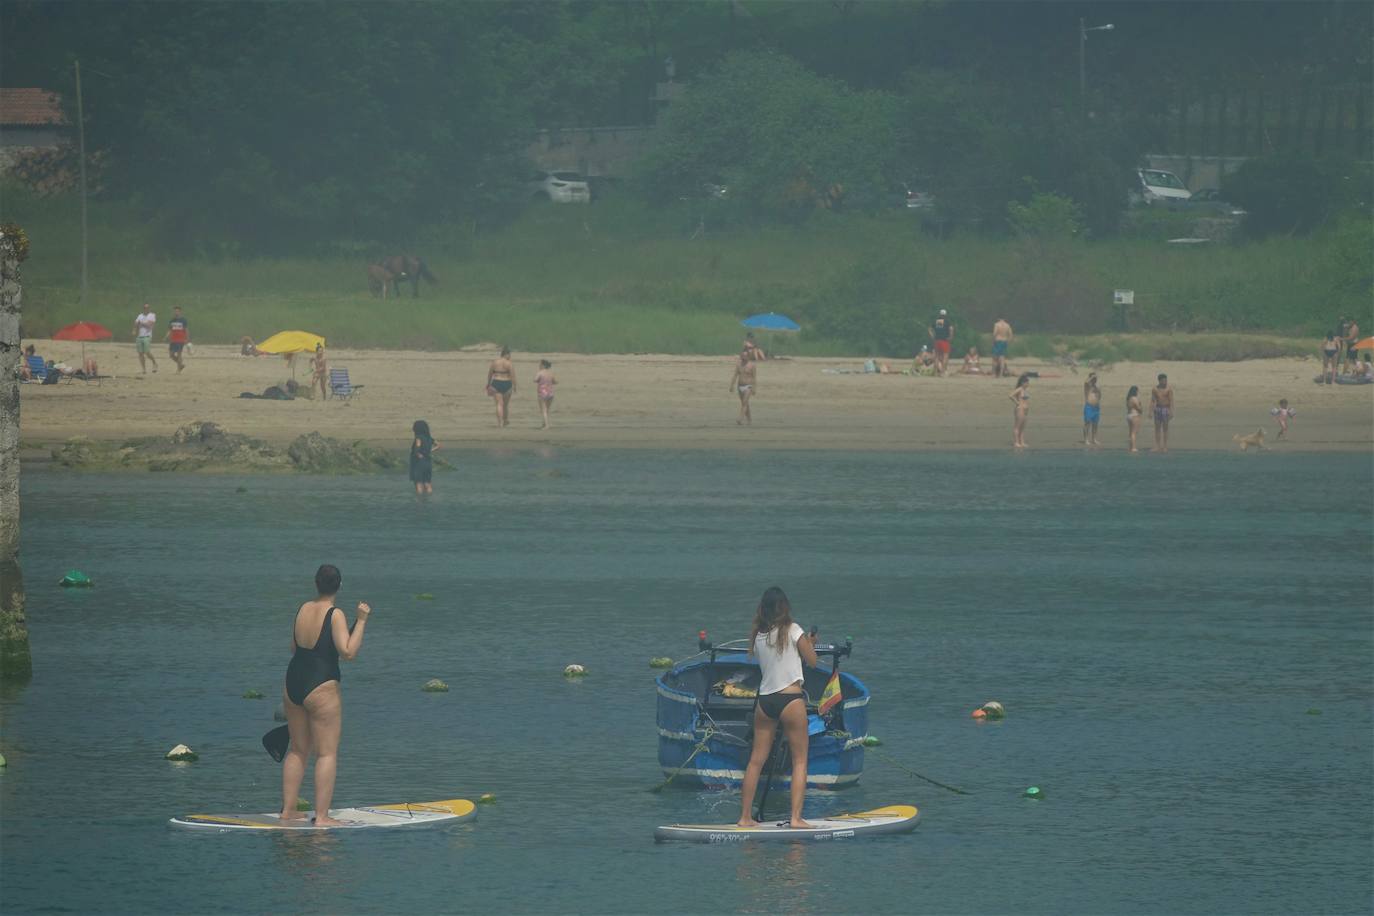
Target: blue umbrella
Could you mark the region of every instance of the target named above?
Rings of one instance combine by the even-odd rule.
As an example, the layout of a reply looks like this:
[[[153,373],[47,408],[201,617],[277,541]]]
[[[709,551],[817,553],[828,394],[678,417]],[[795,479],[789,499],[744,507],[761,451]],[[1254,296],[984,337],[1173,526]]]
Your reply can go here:
[[[788,317],[772,312],[750,316],[740,323],[747,328],[766,330],[797,331],[801,329],[799,325]]]

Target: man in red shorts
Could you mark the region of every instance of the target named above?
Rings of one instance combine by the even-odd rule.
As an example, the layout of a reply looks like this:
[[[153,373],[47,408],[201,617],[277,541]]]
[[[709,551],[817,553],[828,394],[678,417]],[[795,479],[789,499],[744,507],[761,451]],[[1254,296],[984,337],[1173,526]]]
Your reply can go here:
[[[928,333],[934,343],[938,373],[941,377],[946,374],[954,327],[948,317],[946,309],[940,309],[928,329]]]

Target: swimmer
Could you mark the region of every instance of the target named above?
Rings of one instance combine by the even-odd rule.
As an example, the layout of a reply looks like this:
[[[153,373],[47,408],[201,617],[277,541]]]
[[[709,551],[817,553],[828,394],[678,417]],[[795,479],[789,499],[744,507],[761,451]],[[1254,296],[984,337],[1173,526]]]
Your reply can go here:
[[[423,420],[415,420],[412,429],[413,439],[409,459],[409,477],[414,484],[417,497],[432,495],[432,462],[433,452],[439,449],[440,445],[433,439],[427,422]]]
[[[807,776],[809,737],[805,695],[803,691],[803,662],[815,669],[818,661],[812,641],[791,617],[789,601],[781,588],[775,586],[766,590],[756,611],[750,636],[748,654],[757,658],[762,675],[755,707],[753,744],[742,787],[740,826],[751,827],[760,825],[751,812],[759,778],[772,750],[777,728],[781,724],[791,752],[790,827],[807,828],[812,826],[802,818]]]

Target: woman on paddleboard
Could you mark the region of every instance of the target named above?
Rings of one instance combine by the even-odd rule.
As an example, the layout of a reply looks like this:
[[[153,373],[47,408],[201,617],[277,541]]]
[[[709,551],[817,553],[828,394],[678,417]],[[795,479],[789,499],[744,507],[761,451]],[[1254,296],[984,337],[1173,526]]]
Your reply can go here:
[[[740,826],[759,826],[750,812],[760,775],[770,754],[779,723],[789,744],[792,762],[790,826],[809,829],[812,825],[801,819],[807,778],[808,722],[803,684],[803,661],[815,668],[818,662],[812,641],[791,617],[789,601],[783,591],[775,585],[765,592],[757,609],[750,638],[749,654],[758,658],[762,677],[755,709],[753,747],[743,783]]]
[[[283,704],[290,736],[290,746],[283,765],[283,804],[280,820],[290,820],[304,816],[296,810],[299,790],[310,754],[315,754],[315,826],[338,826],[339,822],[328,816],[336,779],[338,747],[341,733],[340,657],[352,661],[360,649],[371,608],[366,603],[358,602],[355,623],[349,627],[343,611],[333,604],[341,584],[341,573],[335,566],[322,564],[315,576],[317,598],[302,605],[294,618],[292,643],[293,655],[286,673]]]

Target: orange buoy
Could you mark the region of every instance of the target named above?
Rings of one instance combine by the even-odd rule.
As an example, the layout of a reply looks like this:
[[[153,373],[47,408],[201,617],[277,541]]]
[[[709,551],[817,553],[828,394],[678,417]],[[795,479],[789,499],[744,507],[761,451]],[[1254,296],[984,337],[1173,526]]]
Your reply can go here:
[[[972,711],[972,717],[976,719],[982,719],[986,717],[986,713],[984,709],[979,708]]]

